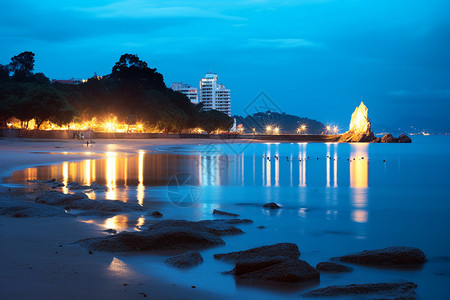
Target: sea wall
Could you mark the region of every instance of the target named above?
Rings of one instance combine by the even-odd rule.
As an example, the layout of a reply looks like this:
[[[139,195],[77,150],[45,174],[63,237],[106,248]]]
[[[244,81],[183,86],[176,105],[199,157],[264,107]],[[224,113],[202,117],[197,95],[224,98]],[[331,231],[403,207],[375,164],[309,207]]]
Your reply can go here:
[[[0,129],[0,137],[11,138],[25,138],[48,139],[72,139],[76,138],[77,133],[81,135],[82,132],[84,139],[136,139],[175,138],[208,139],[222,139],[227,140],[246,139],[257,140],[280,141],[307,142],[335,142],[339,139],[340,135],[282,135],[248,135],[226,134],[178,134],[156,133],[116,133],[94,132],[91,130],[78,131],[74,130],[32,130],[10,129]]]
[[[82,133],[85,139],[93,139],[94,135],[93,130],[83,130],[79,131],[75,130],[32,130],[16,129],[12,129],[2,128],[0,131],[0,137],[9,138],[25,138],[48,139],[72,139],[76,138],[77,132],[81,136]]]

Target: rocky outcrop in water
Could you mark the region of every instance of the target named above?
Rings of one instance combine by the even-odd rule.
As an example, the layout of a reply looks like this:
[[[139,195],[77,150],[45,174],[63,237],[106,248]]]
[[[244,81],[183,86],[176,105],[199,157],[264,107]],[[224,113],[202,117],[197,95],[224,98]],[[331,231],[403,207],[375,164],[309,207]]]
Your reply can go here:
[[[416,265],[425,263],[426,260],[425,255],[420,249],[412,247],[390,247],[376,250],[366,250],[353,254],[333,258],[333,260],[360,264],[377,265]]]
[[[84,239],[78,243],[92,251],[120,252],[137,251],[172,250],[180,251],[184,250],[201,249],[225,244],[225,242],[219,237],[223,235],[238,234],[243,233],[243,231],[227,223],[227,220],[210,220],[197,222],[182,220],[165,220],[152,225],[148,229],[138,232],[123,232],[113,236]]]
[[[89,199],[87,195],[81,192],[73,194],[65,194],[61,192],[55,191],[50,191],[42,194],[35,199],[35,202],[43,204],[64,206],[64,208],[68,210],[73,209],[86,210],[99,211],[118,212],[141,211],[145,211],[145,208],[137,204],[131,203],[127,203],[117,200],[93,200]]]
[[[368,117],[368,109],[361,100],[360,105],[354,111],[351,117],[350,126],[349,130],[343,134],[339,137],[339,142],[350,142],[385,143],[410,143],[411,139],[407,136],[403,134],[397,139],[390,134],[387,134],[381,138],[375,137],[373,132],[371,130],[371,123]]]
[[[73,215],[68,214],[64,209],[59,207],[55,207],[34,203],[25,202],[18,205],[15,203],[8,202],[10,203],[0,203],[0,215],[9,216],[15,218],[23,218],[40,217],[38,218],[47,217],[73,217]]]
[[[297,258],[301,255],[296,244],[289,243],[282,243],[273,245],[254,248],[248,250],[221,254],[215,254],[213,258],[228,262],[234,262],[235,266],[233,270],[229,272],[234,275],[237,280],[258,280],[278,282],[300,282],[319,279],[320,275],[315,269],[306,262]]]
[[[263,205],[263,208],[270,209],[280,209],[281,207],[277,204],[273,202],[269,202],[271,203],[267,203]]]
[[[213,211],[213,215],[218,215],[229,216],[236,217],[240,216],[238,214],[226,212],[215,209]]]
[[[203,259],[201,255],[198,251],[188,251],[180,255],[169,258],[163,261],[167,264],[178,268],[188,268],[193,267],[202,263],[203,263]]]
[[[370,295],[372,299],[383,299],[412,300],[416,299],[415,289],[417,288],[417,284],[410,282],[406,282],[402,283],[380,283],[358,284],[342,285],[330,286],[323,288],[313,290],[303,295],[303,297],[332,297],[353,296]]]
[[[346,272],[351,272],[353,269],[344,265],[338,263],[332,262],[321,262],[316,265],[316,269],[320,271],[337,273]]]

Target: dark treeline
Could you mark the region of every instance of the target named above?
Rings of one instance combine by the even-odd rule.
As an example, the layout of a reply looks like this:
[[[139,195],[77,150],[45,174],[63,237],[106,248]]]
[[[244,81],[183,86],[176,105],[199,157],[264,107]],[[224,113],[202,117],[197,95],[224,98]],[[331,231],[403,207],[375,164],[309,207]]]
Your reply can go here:
[[[246,133],[252,133],[254,127],[256,133],[266,133],[266,126],[274,127],[279,127],[280,132],[284,134],[295,134],[299,132],[298,130],[303,124],[306,128],[300,132],[306,134],[320,134],[324,132],[326,126],[321,122],[311,119],[287,114],[267,111],[268,112],[259,112],[245,117],[235,116],[237,124],[243,124],[245,134]]]
[[[193,105],[186,96],[170,89],[164,84],[163,75],[157,72],[155,68],[151,68],[136,55],[128,54],[122,55],[112,68],[112,73],[101,77],[95,76],[82,83],[76,85],[56,83],[52,84],[48,78],[42,73],[34,73],[34,52],[25,52],[13,57],[8,65],[0,65],[0,126],[5,126],[8,118],[15,117],[25,124],[35,118],[37,128],[45,121],[50,121],[61,126],[75,120],[79,122],[89,120],[95,117],[100,121],[111,116],[117,116],[117,122],[132,125],[138,122],[146,127],[167,132],[175,132],[179,133],[195,128],[201,128],[207,132],[215,130],[229,130],[233,123],[233,119],[218,111],[204,111],[201,104]]]

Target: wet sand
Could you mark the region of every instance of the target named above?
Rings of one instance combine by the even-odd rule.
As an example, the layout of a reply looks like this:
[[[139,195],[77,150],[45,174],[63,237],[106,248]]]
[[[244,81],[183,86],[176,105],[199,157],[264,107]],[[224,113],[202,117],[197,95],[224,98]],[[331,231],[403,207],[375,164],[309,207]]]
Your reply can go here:
[[[87,237],[105,235],[93,224],[83,223],[75,218],[49,217],[15,218],[0,215],[0,235],[1,239],[0,258],[0,299],[101,299],[105,298],[116,299],[139,299],[147,297],[154,299],[183,299],[220,298],[219,296],[190,286],[178,286],[170,282],[161,280],[157,275],[148,276],[131,269],[110,253],[91,253],[74,242]],[[135,153],[141,147],[175,144],[201,144],[220,143],[221,141],[182,139],[184,140],[100,140],[88,148],[85,143],[78,141],[62,140],[2,139],[0,143],[0,153],[2,160],[0,167],[0,174],[2,178],[10,174],[14,170],[33,165],[56,163],[65,160],[78,160],[86,157],[85,151],[90,151],[92,157],[99,156],[108,151],[117,151]],[[22,189],[10,188],[0,185],[0,205],[13,202],[19,205],[25,201],[33,201],[34,193],[26,192]]]

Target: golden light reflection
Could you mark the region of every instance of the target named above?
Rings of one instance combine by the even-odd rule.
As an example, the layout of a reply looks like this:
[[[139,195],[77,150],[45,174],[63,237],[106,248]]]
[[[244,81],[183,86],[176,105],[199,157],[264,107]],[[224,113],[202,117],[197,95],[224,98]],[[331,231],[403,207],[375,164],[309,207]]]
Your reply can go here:
[[[62,189],[63,193],[67,194],[68,192],[67,183],[68,185],[69,177],[69,166],[68,162],[64,162],[63,165],[63,169],[62,173],[63,179],[62,184],[63,182],[64,186]]]
[[[134,276],[134,272],[122,261],[118,258],[114,257],[110,265],[109,265],[107,269],[115,276],[121,277],[125,277],[129,278],[133,276]]]
[[[106,198],[109,199],[116,199],[116,171],[117,153],[113,152],[109,152],[107,153],[106,166],[106,186],[108,187],[108,191],[106,193]]]
[[[145,152],[143,151],[139,151],[138,160],[138,177],[137,196],[138,204],[143,205],[145,193],[144,178],[144,156]]]
[[[368,212],[365,210],[359,209],[352,211],[352,219],[354,222],[361,223],[367,223],[368,221]]]
[[[127,229],[128,227],[128,217],[124,215],[116,215],[116,216],[106,219],[103,225],[104,228],[107,229],[113,229],[118,231],[119,232]]]
[[[350,165],[350,186],[353,187],[367,188],[369,180],[369,167],[368,148],[368,144],[352,144],[351,158]]]
[[[304,187],[306,186],[306,157],[307,159],[306,152],[306,148],[307,144],[305,143],[299,143],[299,168],[299,186]]]
[[[137,222],[136,227],[140,227],[144,225],[145,223],[145,218],[143,217],[139,217],[141,218],[138,218]]]
[[[85,160],[84,163],[84,175],[85,185],[91,185],[92,181],[91,180],[91,160]]]

